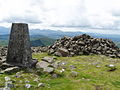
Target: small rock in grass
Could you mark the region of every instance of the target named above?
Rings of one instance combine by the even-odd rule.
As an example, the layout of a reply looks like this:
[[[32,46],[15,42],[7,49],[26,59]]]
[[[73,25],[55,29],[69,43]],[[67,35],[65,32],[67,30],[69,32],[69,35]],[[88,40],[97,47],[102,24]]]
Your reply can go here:
[[[58,78],[58,74],[54,73],[53,75],[52,73],[52,78]]]
[[[0,90],[12,90],[10,88],[6,87],[2,88],[0,88]]]
[[[20,79],[19,83],[23,83],[22,79],[21,81]]]
[[[14,83],[13,85],[12,81],[9,81],[5,82],[5,87],[10,88],[14,88]]]
[[[10,77],[6,76],[5,79],[5,81],[10,81],[12,79]]]
[[[37,63],[36,66],[37,69],[44,68],[48,67],[50,64],[49,63],[44,61],[41,61]]]
[[[39,78],[36,78],[32,81],[37,82],[41,81],[40,80]]]
[[[65,69],[63,69],[59,71],[61,72],[59,73],[63,73],[65,70]]]
[[[102,66],[96,66],[98,68]]]
[[[78,76],[78,72],[74,71],[71,71],[70,75],[73,77],[77,77]]]
[[[52,67],[57,68],[58,68],[58,62],[55,62],[51,64]]]
[[[25,83],[29,83],[31,81],[26,80]]]
[[[106,65],[106,66],[111,68],[116,66],[112,64],[108,64],[110,65]]]
[[[54,72],[54,68],[50,67],[46,67],[45,69],[44,67],[44,72],[50,73]]]
[[[31,86],[31,84],[25,84],[26,89],[27,88],[30,88]]]
[[[109,71],[115,71],[117,69],[115,65],[111,64],[105,66],[109,68],[108,72]]]
[[[68,66],[71,68],[69,69],[76,69],[76,66],[72,65]]]
[[[44,87],[46,85],[44,83],[40,83],[39,82],[38,87]]]

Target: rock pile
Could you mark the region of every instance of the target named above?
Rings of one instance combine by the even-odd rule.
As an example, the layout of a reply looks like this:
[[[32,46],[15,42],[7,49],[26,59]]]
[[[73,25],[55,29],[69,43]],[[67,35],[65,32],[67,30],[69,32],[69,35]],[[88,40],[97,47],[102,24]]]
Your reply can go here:
[[[48,51],[48,47],[47,46],[45,47],[40,46],[38,47],[31,47],[32,51],[32,53],[36,53],[47,52]]]
[[[114,43],[114,42],[108,39],[96,38],[94,38],[86,34],[83,34],[83,35],[72,37],[64,37],[58,40],[52,45],[49,48],[48,52],[51,54],[53,54],[59,56],[66,56],[64,57],[68,56],[83,55],[98,54],[100,54],[108,56],[114,58],[120,58],[120,50]]]
[[[0,47],[0,60],[5,59],[7,55],[7,47]]]
[[[19,71],[21,69],[19,67],[9,64],[6,62],[7,51],[7,47],[0,47],[0,73],[11,73]]]

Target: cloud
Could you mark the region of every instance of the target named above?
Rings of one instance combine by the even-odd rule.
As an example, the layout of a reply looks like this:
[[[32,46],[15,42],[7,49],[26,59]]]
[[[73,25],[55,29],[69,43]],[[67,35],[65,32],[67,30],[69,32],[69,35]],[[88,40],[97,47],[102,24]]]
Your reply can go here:
[[[22,22],[27,23],[38,24],[43,23],[35,17],[33,16],[27,16],[29,17],[25,16],[26,17],[22,16],[24,17],[20,16],[17,17],[16,15],[15,17],[13,16],[6,18],[1,21],[2,22],[12,23],[13,22]]]
[[[100,32],[104,30],[104,32],[112,31],[116,31],[116,32],[120,30],[120,12],[119,14],[120,8],[120,0],[0,0],[0,13],[1,11],[0,18],[0,25],[3,26],[11,26],[9,25],[13,22],[25,22],[30,24],[30,28],[48,29],[61,30],[67,31],[70,30],[72,31],[73,30],[75,31],[80,30],[84,32],[89,32],[97,30],[97,32]]]

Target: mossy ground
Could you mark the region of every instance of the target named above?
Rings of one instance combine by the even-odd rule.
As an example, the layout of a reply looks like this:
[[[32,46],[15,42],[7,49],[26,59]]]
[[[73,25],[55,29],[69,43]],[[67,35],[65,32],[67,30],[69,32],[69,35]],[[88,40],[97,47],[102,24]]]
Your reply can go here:
[[[61,61],[66,62],[66,65],[64,66],[65,70],[66,71],[60,74],[61,76],[57,78],[52,78],[50,74],[45,74],[31,73],[26,71],[28,70],[24,70],[20,78],[17,78],[13,76],[16,74],[9,75],[5,74],[1,74],[0,77],[0,86],[3,86],[5,81],[4,82],[4,77],[7,76],[12,77],[10,78],[14,81],[16,88],[13,88],[13,90],[120,90],[120,59],[114,58],[116,59],[111,58],[101,55],[93,55],[85,56],[81,55],[83,56],[67,57],[56,57],[57,59],[57,61]],[[47,56],[51,56],[46,54],[48,53],[42,53],[40,54],[33,54],[33,58],[38,58],[40,61],[42,57]],[[117,69],[114,71],[107,71],[110,69],[104,65],[109,65],[107,64],[112,64],[116,66]],[[40,82],[45,83],[45,87],[37,87],[38,84],[39,83],[34,81],[35,78],[40,78]],[[29,83],[33,86],[29,89],[26,89],[25,86],[25,81],[27,80],[31,81]],[[78,76],[77,77],[73,77],[70,75],[71,71],[75,71],[78,72]],[[72,70],[70,67],[70,65],[72,65],[76,66],[76,68]],[[63,68],[57,68],[59,69],[55,71],[57,72]]]

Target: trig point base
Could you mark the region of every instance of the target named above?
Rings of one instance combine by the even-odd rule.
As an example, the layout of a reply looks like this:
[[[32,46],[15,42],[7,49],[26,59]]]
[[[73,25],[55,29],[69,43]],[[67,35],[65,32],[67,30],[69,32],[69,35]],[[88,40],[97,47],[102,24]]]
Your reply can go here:
[[[9,63],[17,66],[26,67],[33,67],[31,66],[35,63],[33,63],[31,50],[30,43],[30,39],[28,27],[28,24],[22,23],[13,23],[12,26],[11,30],[9,43],[8,48],[7,59],[7,63]]]

